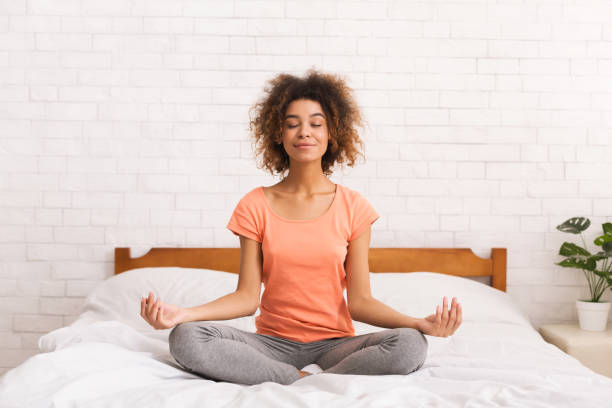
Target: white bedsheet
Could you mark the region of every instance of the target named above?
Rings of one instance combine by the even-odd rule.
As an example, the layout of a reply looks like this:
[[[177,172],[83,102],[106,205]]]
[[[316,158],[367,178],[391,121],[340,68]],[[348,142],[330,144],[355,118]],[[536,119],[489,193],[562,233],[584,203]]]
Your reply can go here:
[[[184,371],[175,363],[168,350],[167,332],[157,331],[157,339],[117,320],[70,326],[55,330],[41,338],[40,345],[46,352],[32,357],[0,378],[0,407],[170,407],[355,407],[603,407],[612,405],[612,379],[597,374],[547,342],[530,326],[505,323],[464,323],[452,337],[444,338],[427,336],[429,343],[428,357],[422,369],[409,375],[366,376],[354,375],[319,374],[308,376],[288,386],[270,382],[251,386],[207,380]],[[315,364],[305,368],[313,373],[321,370]]]

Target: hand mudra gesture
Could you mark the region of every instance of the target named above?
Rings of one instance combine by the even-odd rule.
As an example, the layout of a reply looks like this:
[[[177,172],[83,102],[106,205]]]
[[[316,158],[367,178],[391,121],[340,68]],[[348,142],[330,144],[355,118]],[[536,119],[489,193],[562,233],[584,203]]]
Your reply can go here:
[[[140,315],[153,327],[158,330],[171,328],[182,322],[185,316],[185,309],[179,307],[171,304],[162,302],[160,298],[154,299],[153,292],[149,292],[149,296],[141,298],[141,310]]]
[[[417,319],[417,329],[423,333],[428,335],[440,337],[447,337],[453,334],[461,324],[462,318],[462,308],[457,299],[453,296],[450,311],[448,308],[446,295],[443,299],[442,309],[441,311],[439,305],[436,306],[436,313],[421,319]]]

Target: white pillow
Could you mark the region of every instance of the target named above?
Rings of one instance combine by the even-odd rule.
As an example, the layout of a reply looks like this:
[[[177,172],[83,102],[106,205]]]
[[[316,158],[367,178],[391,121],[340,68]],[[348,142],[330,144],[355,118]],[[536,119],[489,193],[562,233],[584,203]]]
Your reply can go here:
[[[115,320],[124,323],[136,329],[146,335],[160,339],[167,339],[170,329],[162,330],[156,330],[145,321],[140,315],[140,302],[143,295],[153,292],[155,298],[160,297],[164,303],[169,303],[182,307],[192,307],[207,303],[220,297],[235,291],[237,287],[238,275],[233,273],[206,269],[174,267],[148,267],[130,270],[117,275],[112,276],[99,284],[89,295],[85,300],[83,313],[73,322],[72,326],[86,325],[96,321]],[[238,319],[219,321],[240,329],[255,332],[254,316],[246,316]]]
[[[170,267],[135,268],[108,278],[90,293],[85,302],[84,311],[71,326],[78,326],[106,320],[115,320],[125,323],[146,335],[161,339],[167,338],[169,330],[154,330],[140,315],[140,296],[153,292],[156,298],[161,297],[162,301],[184,307],[193,307],[209,302],[234,291],[237,286],[238,274],[205,269]],[[409,273],[370,273],[372,296],[398,311],[414,317],[424,317],[435,312],[436,304],[442,305],[442,297],[446,295],[450,301],[456,295],[463,308],[463,322],[490,323],[507,323],[530,326],[529,319],[506,293],[470,279],[429,272],[413,272]],[[246,331],[255,332],[255,318],[259,313],[259,309],[255,315],[220,322]],[[356,335],[385,329],[354,321]]]
[[[507,293],[472,279],[438,273],[426,272],[412,272],[408,273],[370,273],[371,294],[377,299],[391,307],[405,314],[416,317],[425,317],[436,312],[436,304],[442,306],[443,297],[447,296],[448,308],[453,297],[457,298],[462,307],[462,322],[485,323],[506,323],[531,326],[529,319],[523,312],[518,305]]]

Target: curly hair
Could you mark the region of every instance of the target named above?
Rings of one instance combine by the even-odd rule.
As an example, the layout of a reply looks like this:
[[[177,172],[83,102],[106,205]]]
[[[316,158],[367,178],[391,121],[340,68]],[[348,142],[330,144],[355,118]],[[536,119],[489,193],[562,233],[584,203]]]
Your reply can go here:
[[[264,89],[265,95],[249,109],[249,129],[252,133],[253,142],[256,146],[255,156],[263,155],[262,165],[258,164],[258,168],[264,167],[273,175],[277,173],[284,174],[289,168],[289,157],[280,141],[282,137],[284,118],[288,106],[293,100],[304,99],[318,102],[325,113],[328,131],[328,147],[321,160],[323,174],[330,175],[335,164],[346,164],[353,168],[358,155],[365,157],[357,148],[358,144],[363,150],[363,143],[354,127],[356,125],[363,128],[364,121],[352,94],[352,89],[346,85],[344,80],[336,75],[322,73],[310,67],[303,79],[282,72],[268,82]]]

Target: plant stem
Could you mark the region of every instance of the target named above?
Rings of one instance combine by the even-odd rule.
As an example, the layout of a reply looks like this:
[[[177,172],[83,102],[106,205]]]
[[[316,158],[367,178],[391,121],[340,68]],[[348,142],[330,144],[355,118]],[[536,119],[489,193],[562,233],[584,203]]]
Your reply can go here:
[[[594,290],[593,285],[592,278],[589,271],[585,269],[582,269],[586,279],[589,287],[589,291],[591,296],[591,300],[595,299],[594,298]]]
[[[584,238],[582,234],[582,233],[581,231],[580,235],[583,242],[583,247],[588,253],[588,249],[586,248],[586,244]]]
[[[602,294],[603,294],[602,285],[604,283],[604,279],[603,281],[600,277],[595,286],[594,299],[597,302],[599,302],[599,300]]]

